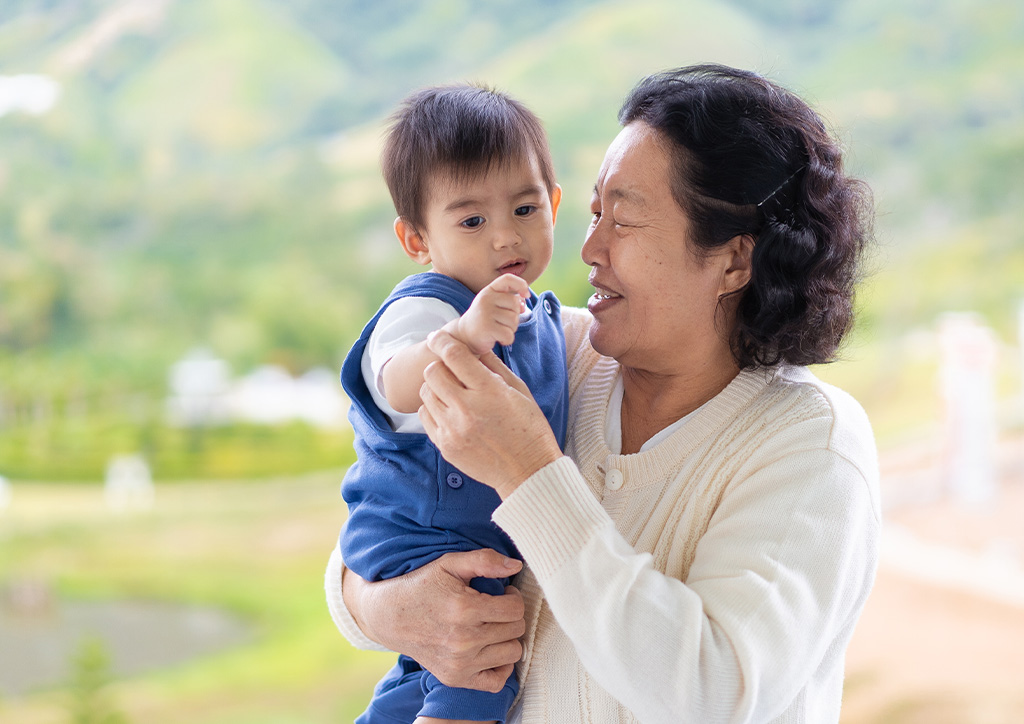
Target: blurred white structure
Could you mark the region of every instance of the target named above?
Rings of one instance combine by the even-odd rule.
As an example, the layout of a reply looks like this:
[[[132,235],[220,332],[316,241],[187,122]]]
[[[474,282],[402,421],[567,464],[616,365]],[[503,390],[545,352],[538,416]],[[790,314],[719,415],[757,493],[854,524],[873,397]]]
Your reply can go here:
[[[23,74],[11,76],[0,76],[0,117],[12,112],[18,111],[34,115],[41,115],[47,112],[55,105],[60,93],[60,85],[53,79],[43,75]]]
[[[347,425],[348,399],[342,390],[339,375],[325,368],[314,368],[296,380],[297,414],[300,418],[315,426],[325,428],[335,428]]]
[[[278,424],[290,421],[294,416],[294,391],[293,378],[284,368],[266,364],[234,383],[230,392],[228,409],[232,418],[247,421],[266,424]]]
[[[335,428],[345,426],[348,403],[336,374],[324,368],[316,368],[297,378],[281,367],[267,364],[236,380],[231,380],[228,365],[205,350],[195,350],[171,367],[170,382],[171,393],[167,401],[168,418],[172,424],[183,426],[213,425],[236,421],[273,425],[299,420],[321,428]]]
[[[5,477],[0,476],[0,512],[9,507],[11,500],[11,486]]]
[[[229,369],[226,362],[213,356],[207,349],[197,349],[192,351],[183,359],[172,366],[170,374],[170,384],[171,394],[167,401],[168,416],[173,425],[194,426],[225,423],[228,419],[227,396],[230,382]]]
[[[232,419],[267,424],[280,424],[295,420],[301,420],[318,427],[332,428],[344,425],[347,405],[338,380],[332,372],[323,368],[314,369],[295,379],[283,368],[267,365],[236,381],[232,386],[229,396],[228,408]]]
[[[140,454],[113,456],[107,466],[104,488],[104,496],[107,508],[118,513],[132,510],[150,510],[153,506],[155,495],[149,466]]]
[[[946,407],[946,443],[945,447],[947,486],[954,498],[964,503],[987,504],[994,502],[997,494],[995,463],[995,448],[997,435],[994,376],[998,345],[995,334],[974,315],[965,313],[949,313],[939,319],[939,336],[941,355],[940,380],[941,391]]]
[[[1024,298],[1018,302],[1017,318],[1018,326],[1018,359],[1020,370],[1020,392],[1021,408],[1020,412],[1024,415]]]

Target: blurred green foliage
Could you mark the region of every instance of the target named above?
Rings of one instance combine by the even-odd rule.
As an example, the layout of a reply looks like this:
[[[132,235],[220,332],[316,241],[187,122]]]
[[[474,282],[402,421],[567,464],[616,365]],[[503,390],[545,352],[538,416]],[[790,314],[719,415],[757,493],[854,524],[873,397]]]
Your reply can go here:
[[[879,248],[861,304],[861,339],[890,338],[929,324],[945,309],[975,309],[1008,336],[1022,289],[1022,232],[1014,217],[1024,194],[1024,6],[1014,0],[915,2],[767,0],[617,3],[606,0],[524,0],[369,3],[358,0],[217,0],[126,5],[109,0],[19,0],[0,8],[0,74],[47,73],[62,85],[57,105],[41,117],[14,112],[0,118],[0,406],[0,473],[30,477],[90,477],[115,440],[148,434],[165,450],[178,449],[159,414],[170,365],[197,344],[213,349],[240,374],[269,361],[299,373],[317,365],[336,369],[363,323],[398,279],[418,268],[403,257],[390,231],[393,211],[376,165],[385,114],[412,88],[430,83],[477,79],[509,90],[537,111],[547,126],[565,198],[556,232],[556,257],[537,287],[555,289],[567,304],[582,304],[590,292],[578,251],[587,222],[587,199],[604,149],[615,132],[618,101],[638,78],[657,69],[699,61],[723,62],[764,71],[815,102],[849,145],[851,169],[867,178],[877,192]],[[189,471],[279,469],[287,456],[269,452],[296,443],[294,433],[282,430],[277,442],[252,447],[249,465],[200,464]],[[95,433],[82,437],[59,413],[69,406],[82,408]],[[186,471],[188,456],[165,453],[158,475]],[[340,456],[315,454],[317,434],[298,444],[312,462],[337,463]],[[213,436],[226,445],[249,435],[236,430]],[[141,420],[124,401],[138,398],[149,412]],[[58,466],[48,444],[68,453]]]
[[[0,454],[6,474],[13,478],[70,481],[95,481],[103,478],[108,462],[114,455],[137,452],[145,457],[155,479],[182,479],[198,477],[206,479],[260,477],[341,468],[353,462],[351,430],[321,430],[301,422],[278,425],[236,424],[205,427],[175,427],[159,422],[140,423],[118,417],[87,416],[79,419],[59,418],[50,423],[12,426],[0,437]]]
[[[107,689],[111,681],[109,653],[101,639],[87,638],[82,641],[73,658],[72,667],[72,679],[69,687],[71,696],[70,715],[70,724],[127,724],[128,720],[116,708]]]

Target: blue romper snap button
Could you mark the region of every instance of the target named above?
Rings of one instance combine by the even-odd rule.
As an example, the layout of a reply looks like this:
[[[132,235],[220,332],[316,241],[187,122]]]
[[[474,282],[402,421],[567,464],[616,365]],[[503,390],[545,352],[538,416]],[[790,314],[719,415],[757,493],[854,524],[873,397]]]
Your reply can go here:
[[[453,489],[457,489],[461,487],[464,481],[462,476],[458,473],[452,472],[447,475],[446,481],[448,486]]]
[[[544,302],[543,306],[546,313],[551,314],[552,314],[552,306],[550,300],[545,299]]]

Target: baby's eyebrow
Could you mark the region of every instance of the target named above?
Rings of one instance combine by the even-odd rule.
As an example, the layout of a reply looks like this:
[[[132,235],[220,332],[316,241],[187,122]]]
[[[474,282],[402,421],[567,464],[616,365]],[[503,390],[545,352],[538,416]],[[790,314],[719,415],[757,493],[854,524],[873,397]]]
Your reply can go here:
[[[457,210],[472,206],[479,205],[479,200],[474,198],[465,198],[463,199],[458,199],[452,202],[445,207],[445,211],[448,212]]]
[[[457,199],[445,206],[444,211],[449,212],[460,210],[469,207],[481,205],[483,201],[474,197],[464,197],[466,198]],[[516,199],[526,196],[545,193],[545,188],[540,185],[531,184],[521,188],[517,191],[510,194],[509,198]]]
[[[517,192],[512,195],[513,198],[516,198],[533,194],[542,194],[546,192],[546,190],[543,186],[536,184],[532,184],[523,187]]]

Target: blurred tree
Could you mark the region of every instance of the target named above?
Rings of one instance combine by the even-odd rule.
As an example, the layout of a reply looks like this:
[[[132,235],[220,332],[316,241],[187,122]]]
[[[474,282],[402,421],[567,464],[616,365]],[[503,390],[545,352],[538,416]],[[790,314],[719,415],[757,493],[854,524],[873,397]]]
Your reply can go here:
[[[87,638],[82,640],[72,660],[73,670],[69,690],[71,696],[69,724],[128,724],[126,717],[118,711],[110,699],[108,687],[111,682],[109,655],[103,642],[97,638]]]

